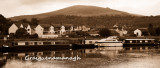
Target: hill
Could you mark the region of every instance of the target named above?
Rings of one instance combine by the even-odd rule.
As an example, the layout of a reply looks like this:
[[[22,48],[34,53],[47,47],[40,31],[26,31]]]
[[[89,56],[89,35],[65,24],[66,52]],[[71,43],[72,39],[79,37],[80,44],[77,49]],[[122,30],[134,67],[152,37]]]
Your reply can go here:
[[[89,16],[102,16],[100,15],[115,16],[117,15],[122,16],[129,16],[127,15],[135,16],[139,16],[139,15],[127,13],[127,12],[120,11],[108,8],[105,8],[93,6],[89,6],[79,5],[75,5],[77,6],[73,6],[62,9],[59,10],[46,13],[38,14],[34,15],[30,15],[18,16],[10,18],[10,19],[15,20],[25,19],[30,20],[31,18],[35,18],[40,19],[53,16],[60,15],[69,15],[80,16],[84,17]]]

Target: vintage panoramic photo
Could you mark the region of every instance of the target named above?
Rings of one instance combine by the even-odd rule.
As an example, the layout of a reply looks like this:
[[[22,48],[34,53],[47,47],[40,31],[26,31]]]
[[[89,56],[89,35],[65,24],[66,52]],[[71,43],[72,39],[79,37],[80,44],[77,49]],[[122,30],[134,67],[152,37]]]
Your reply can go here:
[[[160,68],[160,0],[99,0],[0,0],[0,68]]]

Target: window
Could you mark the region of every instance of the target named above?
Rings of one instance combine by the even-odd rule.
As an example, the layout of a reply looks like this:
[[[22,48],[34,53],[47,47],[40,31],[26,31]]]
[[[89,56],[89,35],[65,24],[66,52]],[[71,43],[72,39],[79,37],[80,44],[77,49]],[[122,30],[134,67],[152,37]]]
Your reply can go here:
[[[43,45],[43,42],[37,42],[38,45]]]
[[[149,41],[145,40],[145,44],[146,43]]]
[[[92,42],[93,41],[89,41],[90,45]]]
[[[29,45],[34,45],[34,42],[29,42]]]

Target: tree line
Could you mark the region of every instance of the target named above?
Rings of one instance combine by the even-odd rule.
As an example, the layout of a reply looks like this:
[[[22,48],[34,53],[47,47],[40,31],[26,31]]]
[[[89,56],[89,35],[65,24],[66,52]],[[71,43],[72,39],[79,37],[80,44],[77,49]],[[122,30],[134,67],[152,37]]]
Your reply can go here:
[[[62,15],[56,15],[58,16],[53,16],[42,19],[41,18],[39,23],[50,23],[59,24],[57,23],[66,24],[82,25],[84,25],[96,28],[100,28],[104,27],[103,28],[105,27],[110,28],[114,25],[117,24],[128,25],[132,24],[134,26],[142,28],[143,27],[147,27],[150,22],[151,24],[152,22],[153,26],[158,27],[160,24],[160,16],[117,16],[119,15],[113,16],[106,16],[108,15],[100,16],[84,17],[80,16],[76,16]]]

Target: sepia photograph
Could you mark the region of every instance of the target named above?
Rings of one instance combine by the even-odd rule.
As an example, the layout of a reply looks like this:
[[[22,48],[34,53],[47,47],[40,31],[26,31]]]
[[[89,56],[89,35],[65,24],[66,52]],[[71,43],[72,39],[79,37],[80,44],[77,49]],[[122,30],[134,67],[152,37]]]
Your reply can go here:
[[[98,0],[0,0],[0,68],[159,68],[160,66],[160,0]]]

